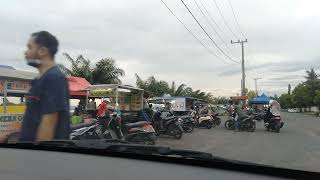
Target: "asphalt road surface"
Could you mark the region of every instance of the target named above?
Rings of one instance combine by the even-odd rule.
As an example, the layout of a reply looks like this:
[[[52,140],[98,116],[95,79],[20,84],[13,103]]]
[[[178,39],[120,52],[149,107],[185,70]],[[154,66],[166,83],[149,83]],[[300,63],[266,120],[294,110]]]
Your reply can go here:
[[[222,117],[222,121],[221,125],[211,129],[201,129],[195,128],[192,133],[184,133],[182,139],[178,140],[166,137],[160,137],[156,145],[161,145],[184,149],[194,150],[212,153],[213,155],[226,158],[274,166],[287,168],[320,172],[320,118],[315,116],[297,113],[282,113],[282,118],[285,124],[279,133],[269,132],[265,131],[263,121],[257,123],[257,127],[255,132],[237,132],[228,130],[224,128],[224,123],[227,117]]]

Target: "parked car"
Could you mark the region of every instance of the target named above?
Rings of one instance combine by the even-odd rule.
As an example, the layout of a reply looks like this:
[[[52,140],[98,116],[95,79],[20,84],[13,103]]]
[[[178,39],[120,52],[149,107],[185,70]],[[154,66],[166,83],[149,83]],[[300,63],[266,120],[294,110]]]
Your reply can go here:
[[[288,112],[293,113],[298,113],[299,111],[299,109],[297,108],[292,108],[288,109]]]

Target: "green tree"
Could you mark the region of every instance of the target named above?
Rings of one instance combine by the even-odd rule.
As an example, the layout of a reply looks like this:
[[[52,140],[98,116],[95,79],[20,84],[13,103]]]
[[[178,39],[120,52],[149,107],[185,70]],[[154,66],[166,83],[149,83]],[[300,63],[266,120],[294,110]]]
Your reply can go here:
[[[286,109],[289,108],[295,107],[293,103],[293,96],[290,94],[283,94],[277,99],[279,100],[275,99],[276,100],[281,104],[281,107]]]
[[[257,97],[257,95],[255,91],[251,90],[247,93],[247,95],[249,100],[253,99],[253,98]]]
[[[214,100],[214,102],[212,103],[217,104],[228,104],[229,99],[228,98],[219,96],[220,97],[215,97]]]
[[[125,71],[117,67],[115,62],[114,60],[110,58],[106,58],[102,59],[95,64],[94,68],[92,68],[91,62],[89,59],[85,59],[82,55],[77,56],[77,58],[75,59],[71,57],[68,53],[63,53],[64,56],[68,59],[71,64],[71,68],[69,69],[62,65],[58,65],[58,66],[62,71],[68,75],[79,77],[82,77],[92,84],[106,84],[117,83],[115,84],[121,83],[121,80],[118,78],[125,75]]]
[[[125,75],[125,73],[123,69],[117,67],[115,61],[112,59],[104,58],[106,59],[102,59],[96,63],[95,67],[92,71],[92,76],[94,85],[95,84],[120,84],[122,83],[119,77],[121,77]]]
[[[72,76],[81,77],[85,78],[86,80],[92,84],[93,84],[93,82],[91,64],[90,60],[86,59],[81,55],[77,56],[77,58],[75,59],[71,57],[68,53],[63,53],[64,56],[68,59],[71,64],[71,69],[69,69],[60,65],[60,69],[67,74]]]
[[[166,81],[156,80],[154,76],[149,77],[147,80],[142,80],[138,74],[135,74],[136,78],[136,84],[139,88],[143,89],[149,93],[147,94],[151,97],[158,96],[162,96],[165,94],[169,94],[172,96],[187,96],[196,98],[208,101],[209,102],[213,102],[213,96],[209,93],[203,92],[200,90],[193,91],[192,87],[188,87],[184,84],[179,85],[177,89],[174,81],[172,83],[170,88],[169,85]]]
[[[304,83],[300,83],[302,84],[297,85],[293,91],[292,93],[293,95],[293,105],[294,105],[300,108],[303,107],[312,106],[314,104],[313,101],[313,97],[309,95],[309,91],[310,92],[306,84]]]

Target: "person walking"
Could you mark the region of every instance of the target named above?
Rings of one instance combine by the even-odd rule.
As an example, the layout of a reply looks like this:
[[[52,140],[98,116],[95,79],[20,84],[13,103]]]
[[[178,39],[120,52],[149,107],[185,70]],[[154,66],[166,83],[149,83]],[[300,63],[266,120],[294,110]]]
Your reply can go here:
[[[58,41],[55,36],[46,31],[41,31],[32,34],[27,44],[27,49],[25,52],[25,57],[27,64],[38,69],[40,75],[32,81],[32,86],[30,91],[26,96],[26,107],[19,140],[22,141],[46,141],[54,139],[69,139],[70,128],[69,101],[69,95],[68,82],[65,76],[55,64],[55,55],[58,50]]]

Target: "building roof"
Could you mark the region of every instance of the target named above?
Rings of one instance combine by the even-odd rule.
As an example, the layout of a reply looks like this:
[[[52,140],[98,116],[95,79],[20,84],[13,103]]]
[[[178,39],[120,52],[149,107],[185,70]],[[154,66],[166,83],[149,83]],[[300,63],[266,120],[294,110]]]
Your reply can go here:
[[[12,79],[25,80],[31,80],[35,78],[38,74],[38,73],[31,72],[18,70],[7,68],[0,68],[0,78]]]
[[[145,91],[142,89],[131,86],[127,85],[111,84],[101,84],[99,85],[92,85],[87,88],[90,90],[105,89],[117,89],[115,88],[124,89],[130,90]]]

